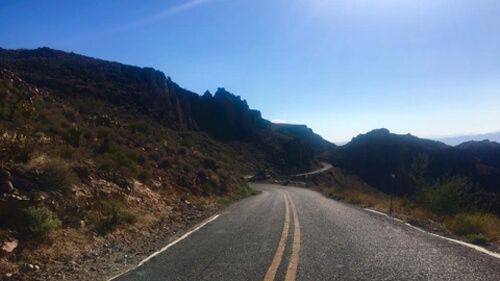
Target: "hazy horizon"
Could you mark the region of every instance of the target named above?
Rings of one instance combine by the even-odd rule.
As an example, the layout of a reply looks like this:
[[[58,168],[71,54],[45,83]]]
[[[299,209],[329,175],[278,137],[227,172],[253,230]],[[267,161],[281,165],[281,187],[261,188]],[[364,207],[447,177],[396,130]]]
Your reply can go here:
[[[347,141],[359,134],[378,128],[386,128],[398,134],[409,133],[421,137],[479,134],[500,131],[497,123],[500,118],[500,38],[500,2],[491,0],[476,2],[466,0],[378,1],[356,0],[346,1],[306,0],[278,1],[248,0],[231,1],[227,0],[150,1],[146,2],[100,1],[71,2],[49,1],[21,1],[0,2],[3,23],[0,27],[0,48],[35,48],[45,46],[108,60],[161,70],[181,86],[199,94],[222,87],[248,101],[251,108],[259,109],[265,119],[307,125],[326,139],[335,142]]]

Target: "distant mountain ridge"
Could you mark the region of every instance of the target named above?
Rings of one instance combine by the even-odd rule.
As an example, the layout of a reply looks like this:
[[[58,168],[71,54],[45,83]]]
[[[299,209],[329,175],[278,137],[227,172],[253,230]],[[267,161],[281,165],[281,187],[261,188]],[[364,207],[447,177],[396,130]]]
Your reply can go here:
[[[493,132],[484,134],[464,135],[452,137],[446,137],[437,139],[435,140],[440,141],[449,145],[456,146],[469,141],[479,141],[488,140],[494,142],[500,143],[500,131],[496,131],[498,132]]]

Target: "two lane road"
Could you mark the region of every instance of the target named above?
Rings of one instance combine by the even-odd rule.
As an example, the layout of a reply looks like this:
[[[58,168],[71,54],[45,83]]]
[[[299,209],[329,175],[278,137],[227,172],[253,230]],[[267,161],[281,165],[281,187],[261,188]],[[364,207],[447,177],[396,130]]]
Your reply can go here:
[[[328,199],[315,192],[305,189],[272,185],[254,184],[253,188],[260,190],[259,194],[236,203],[225,209],[217,219],[205,225],[165,251],[149,260],[139,267],[114,279],[114,281],[159,280],[266,280],[452,280],[500,280],[500,259],[488,255],[458,244],[432,236],[388,218]]]

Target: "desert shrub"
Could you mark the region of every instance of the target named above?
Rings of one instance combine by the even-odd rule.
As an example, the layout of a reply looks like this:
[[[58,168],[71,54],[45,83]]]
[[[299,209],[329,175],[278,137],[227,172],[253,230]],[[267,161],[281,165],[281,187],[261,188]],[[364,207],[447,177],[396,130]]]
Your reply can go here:
[[[55,158],[57,159],[49,159],[42,163],[43,167],[42,166],[43,172],[41,178],[44,188],[51,190],[63,190],[67,189],[79,181],[78,177],[71,167],[67,164],[64,160]]]
[[[444,226],[452,233],[458,235],[464,235],[475,234],[480,233],[480,222],[473,215],[469,214],[459,214],[454,217],[445,221]]]
[[[452,215],[462,211],[461,206],[463,199],[465,189],[468,187],[469,183],[466,178],[456,177],[458,178],[451,178],[438,180],[433,184],[422,189],[423,204],[426,208],[435,213],[443,215]]]
[[[203,191],[207,194],[209,194],[213,193],[214,189],[213,185],[211,183],[207,182],[202,185],[202,187]]]
[[[478,245],[487,245],[489,242],[489,238],[482,234],[470,234],[465,237],[467,242]]]
[[[82,132],[76,127],[70,127],[62,136],[62,137],[65,143],[74,147],[77,148],[80,146],[80,142],[82,134]]]
[[[198,174],[196,174],[198,178],[201,182],[205,182],[208,178],[210,174],[207,170],[201,169],[196,173]]]
[[[105,129],[100,129],[102,130],[98,130],[98,136],[101,141],[101,144],[99,149],[99,153],[103,154],[113,152],[118,150],[118,147],[113,142],[110,136],[111,132],[110,131]]]
[[[116,229],[120,225],[125,224],[133,224],[137,222],[138,218],[136,215],[125,209],[121,202],[113,199],[109,199],[101,202],[102,203],[103,211],[105,218],[97,228],[97,232],[102,235],[104,235]]]
[[[33,206],[28,208],[23,211],[26,221],[26,227],[30,234],[36,235],[43,238],[47,236],[51,232],[61,226],[61,221],[55,216],[51,210],[46,207],[35,207]]]
[[[146,135],[147,134],[150,132],[150,127],[147,123],[143,122],[134,122],[129,124],[129,130],[133,133],[138,133]]]
[[[71,122],[75,122],[76,120],[76,115],[75,111],[74,111],[70,109],[63,109],[62,114],[67,120]]]
[[[417,208],[417,205],[413,202],[408,199],[402,199],[400,203],[400,207],[403,211],[410,212],[411,212]]]
[[[142,169],[142,170],[138,176],[138,179],[143,182],[145,182],[150,179],[151,179],[153,174],[151,170],[152,169]]]
[[[193,148],[197,147],[195,141],[189,136],[185,136],[181,139],[180,144],[182,146],[188,148]]]
[[[105,105],[104,101],[90,97],[77,101],[76,106],[81,114],[95,114],[99,112],[103,109]]]
[[[202,164],[204,168],[214,170],[214,171],[217,170],[217,164],[215,160],[211,158],[205,158],[202,160]]]
[[[108,153],[104,153],[101,158],[101,163],[100,167],[103,169],[108,170],[113,172],[120,171],[126,175],[133,177],[138,175],[140,171],[139,166],[131,159],[121,151],[115,151]]]
[[[37,112],[36,108],[29,103],[29,101],[24,100],[18,102],[11,107],[11,110],[9,116],[10,121],[12,121],[20,124],[29,122],[30,121],[37,116]]]
[[[292,182],[288,179],[287,179],[283,181],[282,180],[281,185],[286,186],[287,186]]]
[[[143,153],[140,153],[134,150],[127,150],[126,152],[125,150],[125,155],[130,159],[139,164],[143,164],[146,163],[147,158],[145,157]]]
[[[156,150],[151,153],[150,153],[148,158],[153,161],[156,162],[158,162],[164,157],[165,153],[164,154],[163,150]]]
[[[417,208],[412,209],[409,213],[407,220],[410,224],[419,226],[424,224],[423,223],[427,220],[432,219],[432,214],[428,211],[425,209],[417,207]]]
[[[11,147],[13,149],[9,152],[13,153],[11,155],[12,160],[17,163],[26,163],[30,160],[31,154],[33,151],[33,147],[29,146],[17,146],[15,145]]]
[[[100,115],[95,118],[95,122],[96,126],[105,126],[109,127],[111,124],[111,119],[106,115]]]
[[[168,158],[163,158],[160,162],[158,166],[158,167],[162,169],[171,168],[172,166],[171,160]]]
[[[492,214],[487,214],[476,213],[472,214],[459,214],[453,217],[446,220],[443,225],[452,233],[458,235],[466,236],[472,234],[481,234],[487,237],[492,240],[500,240],[500,218]]]
[[[320,193],[324,196],[328,198],[334,198],[335,194],[334,190],[332,189],[334,188],[322,188],[320,191]]]
[[[182,155],[186,155],[187,153],[187,149],[184,147],[180,147],[177,151],[178,154]]]

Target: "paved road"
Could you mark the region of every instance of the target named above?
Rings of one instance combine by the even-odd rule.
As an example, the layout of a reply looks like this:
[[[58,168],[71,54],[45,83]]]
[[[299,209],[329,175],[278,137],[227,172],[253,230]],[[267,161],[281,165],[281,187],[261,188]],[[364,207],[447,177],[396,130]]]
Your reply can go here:
[[[297,177],[301,176],[312,175],[324,172],[332,168],[333,166],[331,164],[323,162],[321,162],[322,166],[323,166],[322,168],[311,172],[299,174],[293,175],[288,176],[290,177]]]
[[[116,281],[135,280],[232,280],[439,280],[500,280],[500,260],[467,247],[423,233],[397,221],[325,198],[317,193],[304,189],[271,185],[253,185],[263,193],[231,205],[216,219],[138,268],[115,279]]]

